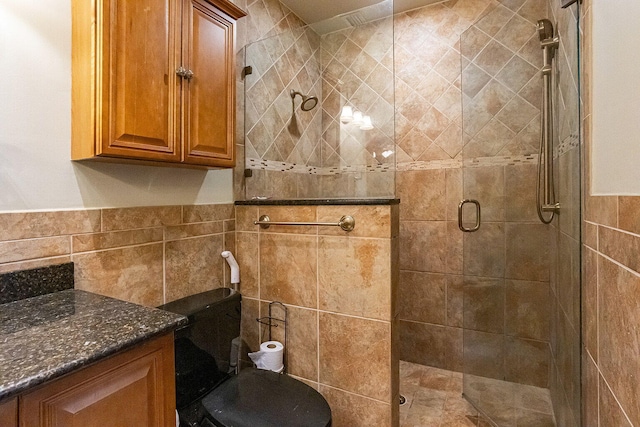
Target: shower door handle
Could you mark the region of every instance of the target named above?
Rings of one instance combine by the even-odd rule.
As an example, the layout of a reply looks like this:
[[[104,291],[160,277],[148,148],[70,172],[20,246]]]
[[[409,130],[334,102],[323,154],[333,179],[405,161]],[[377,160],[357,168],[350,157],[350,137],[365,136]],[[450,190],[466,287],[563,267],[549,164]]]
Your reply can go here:
[[[463,199],[458,206],[458,225],[460,230],[464,232],[473,232],[477,231],[480,227],[481,217],[481,209],[479,201],[472,199]],[[471,203],[475,205],[476,209],[476,222],[473,228],[468,228],[463,225],[463,206],[468,203]]]

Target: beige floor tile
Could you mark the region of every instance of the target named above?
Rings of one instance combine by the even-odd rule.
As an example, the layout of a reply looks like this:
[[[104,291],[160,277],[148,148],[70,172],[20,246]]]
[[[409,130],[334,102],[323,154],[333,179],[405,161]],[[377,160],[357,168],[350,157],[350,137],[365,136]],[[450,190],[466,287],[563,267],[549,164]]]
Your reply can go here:
[[[461,373],[400,361],[400,393],[407,400],[400,408],[400,427],[492,427],[491,423],[485,419],[462,395],[463,385],[463,377]],[[468,375],[466,379],[469,393],[479,399],[484,398],[476,403],[496,417],[492,420],[500,427],[555,427],[549,392],[545,389],[475,376]]]

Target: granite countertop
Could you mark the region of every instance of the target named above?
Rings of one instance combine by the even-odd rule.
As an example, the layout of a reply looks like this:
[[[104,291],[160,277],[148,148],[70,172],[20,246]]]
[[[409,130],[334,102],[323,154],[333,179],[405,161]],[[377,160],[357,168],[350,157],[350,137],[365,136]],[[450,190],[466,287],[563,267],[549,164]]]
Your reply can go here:
[[[187,319],[179,315],[78,290],[64,290],[58,292],[42,295],[0,305],[0,400],[65,374],[157,335],[167,332],[187,323]]]
[[[284,199],[262,198],[254,198],[256,199],[244,200],[239,200],[235,201],[235,205],[283,205],[287,206],[292,205],[392,205],[400,203],[400,199],[394,198],[377,198],[329,199],[324,198],[316,199]]]

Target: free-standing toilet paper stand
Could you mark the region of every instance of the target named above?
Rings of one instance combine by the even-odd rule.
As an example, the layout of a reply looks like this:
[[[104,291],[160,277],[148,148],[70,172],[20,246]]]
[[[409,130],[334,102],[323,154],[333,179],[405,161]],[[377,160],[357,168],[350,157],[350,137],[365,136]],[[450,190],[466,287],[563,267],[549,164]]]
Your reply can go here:
[[[283,339],[284,351],[283,360],[284,368],[283,373],[287,373],[288,351],[288,309],[284,304],[278,301],[274,301],[269,304],[268,316],[257,318],[256,321],[261,324],[267,326],[268,334],[268,341],[273,341],[272,328],[282,327],[284,330],[284,341]],[[275,307],[282,312],[282,317],[275,317],[273,313],[274,306]],[[260,342],[264,341],[263,336],[261,336]]]

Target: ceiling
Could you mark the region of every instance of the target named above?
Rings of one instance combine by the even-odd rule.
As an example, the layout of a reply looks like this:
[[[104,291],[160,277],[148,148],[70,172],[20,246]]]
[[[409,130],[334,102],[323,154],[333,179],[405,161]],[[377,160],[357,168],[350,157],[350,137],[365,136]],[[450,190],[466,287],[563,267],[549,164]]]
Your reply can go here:
[[[333,18],[339,15],[349,14],[375,5],[382,6],[387,3],[389,7],[393,2],[393,7],[394,13],[397,13],[440,2],[444,0],[310,0],[282,0],[280,1],[292,10],[292,11],[308,24],[313,24]]]

